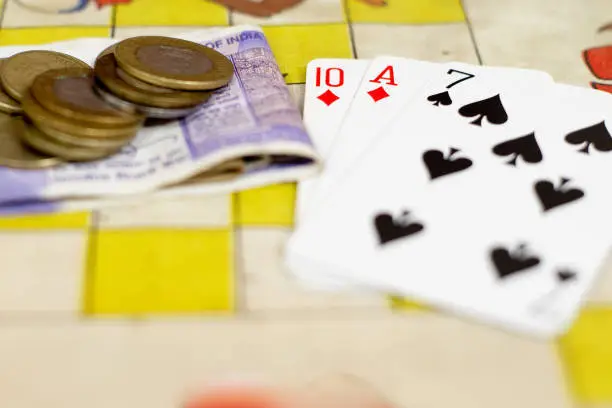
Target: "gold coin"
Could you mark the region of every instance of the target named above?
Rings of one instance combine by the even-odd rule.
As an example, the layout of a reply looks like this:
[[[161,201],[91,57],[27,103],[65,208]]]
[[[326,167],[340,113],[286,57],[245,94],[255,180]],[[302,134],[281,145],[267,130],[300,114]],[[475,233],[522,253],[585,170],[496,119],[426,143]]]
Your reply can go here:
[[[69,134],[47,126],[39,122],[36,126],[51,139],[59,143],[64,144],[72,145],[85,148],[102,149],[108,149],[119,148],[129,143],[137,134],[137,130],[132,129],[132,130],[124,135],[114,138],[90,138],[77,135]]]
[[[0,114],[0,166],[4,166],[19,169],[39,169],[46,168],[58,165],[62,162],[59,158],[38,152],[27,146],[23,141],[26,126],[22,117]]]
[[[234,73],[234,67],[230,60],[222,54],[213,49],[194,42],[173,38],[157,36],[141,36],[127,39],[116,44],[114,52],[118,65],[127,73],[145,82],[167,88],[186,90],[209,90],[219,88],[229,83]]]
[[[115,125],[119,127],[139,124],[145,119],[141,116],[131,115],[114,108],[98,96],[93,89],[92,69],[79,68],[66,68],[47,71],[36,78],[32,85],[31,92],[33,96],[42,107],[52,112],[69,118],[111,126]]]
[[[0,89],[0,111],[2,112],[14,114],[15,113],[21,113],[22,111],[21,105],[14,99],[7,94],[1,86]],[[0,59],[0,71],[2,70],[2,66],[5,60],[6,59]]]
[[[116,96],[101,84],[97,83],[95,89],[104,100],[116,108],[129,113],[140,112],[149,118],[162,119],[177,119],[185,117],[195,112],[200,109],[200,105],[196,105],[195,107],[183,108],[160,108],[136,104],[122,99]]]
[[[33,148],[41,152],[55,156],[66,161],[91,161],[101,159],[112,155],[118,152],[121,148],[107,149],[97,149],[87,148],[66,144],[59,143],[52,139],[42,132],[32,123],[26,123],[25,130],[23,137],[24,142]]]
[[[50,51],[41,51],[27,51],[16,54],[6,59],[3,64],[0,73],[0,81],[4,89],[10,96],[19,101],[26,95],[35,78],[42,73],[48,70],[52,69],[73,67],[82,68],[90,67],[84,62],[76,58],[66,54]]]
[[[133,103],[160,108],[179,108],[192,107],[206,102],[211,96],[212,92],[198,92],[194,91],[190,92],[171,90],[169,92],[163,88],[155,87],[158,89],[163,89],[163,91],[154,91],[151,85],[148,90],[143,87],[134,86],[135,81],[128,83],[120,76],[115,57],[111,52],[97,59],[94,69],[95,76],[101,83],[113,93],[119,97]],[[124,71],[123,76],[127,74]]]
[[[36,126],[50,127],[60,132],[72,135],[77,135],[86,138],[119,138],[131,132],[136,132],[141,126],[140,124],[123,127],[105,127],[102,125],[89,122],[69,119],[65,117],[57,115],[43,108],[31,94],[28,92],[22,101],[24,112]]]

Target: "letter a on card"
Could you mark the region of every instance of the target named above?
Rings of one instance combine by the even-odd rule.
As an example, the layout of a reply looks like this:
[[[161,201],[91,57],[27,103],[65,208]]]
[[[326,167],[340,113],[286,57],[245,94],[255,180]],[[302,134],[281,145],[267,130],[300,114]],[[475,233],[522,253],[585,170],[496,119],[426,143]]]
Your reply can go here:
[[[378,71],[374,71],[376,75],[373,79],[369,80],[370,84],[371,83],[379,84],[379,86],[369,90],[368,94],[372,99],[376,103],[380,101],[390,97],[390,95],[384,85],[391,86],[395,87],[398,86],[395,79],[395,70],[394,65],[385,65],[382,69]]]

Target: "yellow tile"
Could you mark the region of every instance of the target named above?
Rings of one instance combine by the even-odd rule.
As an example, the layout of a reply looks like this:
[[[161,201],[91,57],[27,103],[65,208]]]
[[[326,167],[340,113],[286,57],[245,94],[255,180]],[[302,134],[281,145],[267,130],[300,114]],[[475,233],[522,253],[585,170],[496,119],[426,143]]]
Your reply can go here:
[[[277,60],[282,73],[287,73],[286,82],[291,83],[305,83],[306,64],[311,60],[317,58],[353,58],[349,30],[347,24],[319,24],[317,25],[289,26],[267,26],[263,29]]]
[[[234,203],[235,203],[234,222],[241,225],[292,226],[294,221],[294,207],[296,191],[294,183],[273,185],[244,191],[237,194]]]
[[[44,28],[26,28],[22,29],[16,28],[5,28],[0,31],[0,45],[20,45],[39,44],[57,41],[73,39],[81,37],[109,37],[110,33],[110,28],[102,27],[48,27]]]
[[[201,0],[175,0],[171,1],[163,0],[139,0],[117,7],[116,20],[116,26],[173,26],[177,25],[188,26],[227,26],[229,21],[227,9],[224,7],[209,1]]]
[[[567,369],[571,387],[577,400],[581,403],[592,404],[612,404],[612,308],[597,308],[591,307],[584,310],[568,334],[560,340],[561,353]]]
[[[397,296],[389,296],[388,299],[390,307],[395,311],[407,311],[424,310],[428,310],[425,306],[401,297]]]
[[[72,229],[85,228],[89,225],[90,213],[86,212],[76,212],[74,213],[48,214],[21,216],[0,217],[0,230],[23,229]]]
[[[464,21],[465,17],[460,0],[392,0],[388,1],[386,6],[375,7],[367,4],[362,0],[348,0],[348,8],[351,21],[359,23],[421,23],[425,24],[430,23],[457,22]]]
[[[92,240],[94,248],[90,248],[90,261],[85,292],[85,312],[89,314],[117,314],[132,315],[136,314],[217,312],[230,311],[233,307],[233,237],[230,229],[207,230],[151,229],[147,230],[100,230]]]

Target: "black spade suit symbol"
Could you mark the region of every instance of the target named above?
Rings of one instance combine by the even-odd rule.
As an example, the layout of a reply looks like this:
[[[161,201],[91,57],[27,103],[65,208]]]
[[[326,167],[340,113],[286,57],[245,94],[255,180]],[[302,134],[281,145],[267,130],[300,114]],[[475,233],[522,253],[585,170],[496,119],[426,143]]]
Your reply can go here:
[[[527,163],[535,164],[541,162],[543,158],[542,152],[535,137],[535,133],[530,133],[530,134],[506,141],[494,146],[493,153],[499,156],[511,156],[509,161],[507,162],[509,165],[516,166],[519,158],[520,158]]]
[[[567,178],[562,178],[560,184],[556,187],[552,182],[545,180],[541,180],[535,183],[534,189],[544,211],[546,212],[569,203],[582,199],[585,195],[584,191],[578,188],[567,188],[566,186],[571,180]]]
[[[452,100],[448,91],[447,91],[432,95],[430,95],[427,99],[428,101],[433,102],[434,107],[435,106],[439,106],[440,105],[447,106],[452,104]]]
[[[472,160],[465,158],[454,158],[455,155],[461,151],[456,148],[450,148],[450,151],[447,157],[444,157],[444,153],[438,150],[428,150],[423,155],[423,160],[427,168],[430,175],[430,179],[433,180],[440,177],[463,171],[471,167],[473,164]]]
[[[416,234],[424,230],[424,226],[422,223],[410,220],[410,215],[409,211],[404,211],[401,216],[396,219],[390,214],[386,212],[382,212],[376,215],[374,219],[374,225],[378,235],[380,245],[384,245],[396,240]]]
[[[538,265],[542,261],[536,256],[531,256],[527,254],[526,244],[525,246],[524,244],[519,246],[516,251],[510,252],[506,247],[497,247],[493,248],[490,254],[491,259],[495,267],[497,274],[500,279],[504,279],[517,273],[523,272]]]
[[[607,152],[612,151],[612,137],[607,129],[604,121],[603,121],[594,125],[586,127],[570,133],[564,138],[566,142],[573,145],[580,145],[584,144],[584,146],[577,151],[588,154],[591,146],[601,152]]]
[[[486,119],[489,123],[497,125],[503,124],[508,120],[508,116],[502,103],[499,94],[489,98],[466,105],[460,108],[458,112],[462,116],[470,118],[477,117],[470,123],[477,126],[482,126],[483,119]]]

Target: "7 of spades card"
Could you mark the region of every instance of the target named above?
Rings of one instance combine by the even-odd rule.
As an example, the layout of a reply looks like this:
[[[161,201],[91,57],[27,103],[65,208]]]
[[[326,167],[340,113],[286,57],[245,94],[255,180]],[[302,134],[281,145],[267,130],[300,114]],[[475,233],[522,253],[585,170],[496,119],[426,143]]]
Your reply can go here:
[[[546,312],[545,302],[565,297],[553,289],[556,281],[575,287],[583,284],[578,278],[583,268],[592,268],[600,251],[574,222],[568,221],[566,227],[580,231],[575,239],[562,239],[563,224],[540,223],[540,213],[523,214],[536,207],[529,206],[529,197],[516,196],[533,174],[524,172],[524,167],[543,165],[548,154],[535,144],[532,136],[538,120],[537,106],[552,106],[546,95],[552,85],[551,78],[539,73],[523,71],[506,81],[494,70],[457,64],[457,69],[472,76],[448,91],[450,103],[430,96],[442,93],[443,84],[422,94],[424,103],[405,113],[384,140],[380,142],[326,202],[326,209],[290,239],[286,260],[309,259],[336,275],[392,291],[463,316],[467,316],[508,329],[546,337],[560,333],[570,320],[581,290],[574,290],[574,304]],[[580,252],[570,250],[580,240],[594,256],[585,261]],[[564,183],[540,184],[540,193],[545,196]],[[551,165],[547,174],[558,174],[562,169]]]

